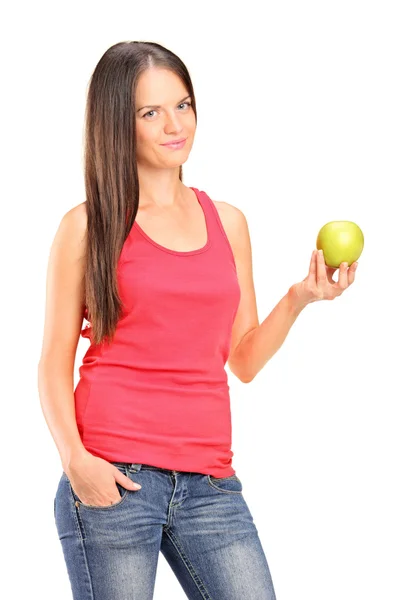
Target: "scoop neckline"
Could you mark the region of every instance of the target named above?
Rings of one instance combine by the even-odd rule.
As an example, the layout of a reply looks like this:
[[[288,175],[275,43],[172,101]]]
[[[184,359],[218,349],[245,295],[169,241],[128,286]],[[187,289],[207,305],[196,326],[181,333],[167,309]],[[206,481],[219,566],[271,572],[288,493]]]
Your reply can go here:
[[[188,256],[202,253],[206,251],[211,246],[210,229],[207,211],[204,206],[198,189],[194,187],[190,186],[188,187],[192,189],[202,209],[204,215],[207,233],[207,240],[205,245],[201,248],[188,251],[177,251],[163,246],[148,236],[140,226],[135,220],[133,224],[139,232],[146,240],[159,249],[165,252],[176,255],[181,256]]]

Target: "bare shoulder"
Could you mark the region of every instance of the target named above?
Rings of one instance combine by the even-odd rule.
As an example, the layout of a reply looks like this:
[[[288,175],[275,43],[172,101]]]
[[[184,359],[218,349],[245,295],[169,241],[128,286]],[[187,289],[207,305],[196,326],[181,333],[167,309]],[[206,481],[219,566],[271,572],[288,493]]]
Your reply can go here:
[[[87,216],[86,201],[79,204],[71,209],[65,214],[63,218],[69,225],[71,227],[76,230],[78,234],[84,234],[87,228]]]
[[[238,208],[228,202],[212,200],[217,210],[226,234],[234,252],[240,239],[243,239],[243,234],[249,235],[247,221],[243,212]]]
[[[88,202],[84,201],[71,209],[69,212],[73,213],[78,218],[82,219],[85,223],[86,225],[87,219],[87,203]]]
[[[213,202],[215,205],[218,211],[219,212],[223,213],[229,216],[230,214],[231,218],[233,218],[237,217],[238,218],[240,214],[244,215],[243,214],[241,210],[233,205],[228,203],[229,202],[213,200]]]
[[[50,257],[51,263],[57,263],[60,267],[60,261],[63,265],[74,264],[84,258],[86,251],[86,236],[87,224],[86,201],[69,210],[63,215],[60,221],[52,243]]]
[[[72,246],[76,248],[84,245],[86,236],[87,224],[87,220],[86,201],[69,210],[65,213],[60,222],[58,230],[55,239],[62,240],[63,243],[71,248]]]

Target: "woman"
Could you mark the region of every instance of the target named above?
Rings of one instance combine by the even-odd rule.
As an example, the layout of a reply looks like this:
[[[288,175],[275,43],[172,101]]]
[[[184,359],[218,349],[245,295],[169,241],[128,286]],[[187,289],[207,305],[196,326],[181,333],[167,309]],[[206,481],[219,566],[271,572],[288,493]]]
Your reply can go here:
[[[225,363],[242,382],[250,382],[281,345],[295,320],[307,303],[337,296],[354,281],[355,266],[341,265],[337,284],[322,257],[313,253],[307,278],[293,285],[265,321],[259,325],[253,282],[249,233],[243,212],[225,202],[213,202],[205,192],[182,184],[182,164],[188,159],[197,126],[196,100],[189,74],[181,60],[166,48],[150,42],[123,42],[110,47],[96,66],[89,86],[86,115],[85,164],[86,201],[66,213],[55,236],[49,261],[44,340],[39,368],[39,391],[44,414],[60,454],[63,468],[54,503],[55,520],[75,600],[152,599],[160,550],[170,564],[188,598],[223,600],[274,600],[275,594],[269,568],[250,512],[242,493],[242,483],[232,466],[230,404]],[[79,371],[81,377],[73,392],[73,369],[79,334],[91,341]],[[84,315],[90,323],[81,330]]]

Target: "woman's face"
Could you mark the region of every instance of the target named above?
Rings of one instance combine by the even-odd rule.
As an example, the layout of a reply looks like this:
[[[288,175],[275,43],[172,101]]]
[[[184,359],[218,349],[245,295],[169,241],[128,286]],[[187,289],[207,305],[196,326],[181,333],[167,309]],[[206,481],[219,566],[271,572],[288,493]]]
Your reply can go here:
[[[156,68],[150,68],[141,75],[138,81],[135,102],[136,120],[137,162],[148,166],[161,168],[176,167],[186,162],[193,144],[196,127],[196,120],[188,91],[179,77],[171,70]],[[182,149],[171,149],[161,144],[185,138],[186,142]]]

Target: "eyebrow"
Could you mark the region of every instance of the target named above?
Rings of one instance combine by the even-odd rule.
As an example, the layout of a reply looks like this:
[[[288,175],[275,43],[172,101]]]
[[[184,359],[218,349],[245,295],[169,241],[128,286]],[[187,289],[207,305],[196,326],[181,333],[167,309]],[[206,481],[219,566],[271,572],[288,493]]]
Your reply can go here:
[[[138,109],[137,112],[139,112],[145,108],[161,108],[161,106],[159,105],[147,105]],[[178,102],[179,105],[181,103],[192,95],[189,94],[179,101]]]

